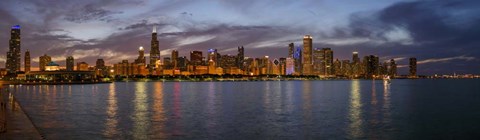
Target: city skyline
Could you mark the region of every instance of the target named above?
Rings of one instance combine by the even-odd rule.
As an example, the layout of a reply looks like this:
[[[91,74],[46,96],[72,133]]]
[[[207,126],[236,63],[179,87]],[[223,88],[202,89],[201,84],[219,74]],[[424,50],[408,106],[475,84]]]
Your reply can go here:
[[[307,1],[295,2],[252,2],[253,7],[273,5],[267,8],[270,12],[254,14],[249,11],[227,10],[226,14],[221,14],[217,17],[204,16],[200,7],[213,3],[215,8],[224,9],[230,7],[233,2],[199,2],[189,3],[184,6],[179,6],[182,2],[177,3],[165,1],[156,3],[148,2],[103,2],[96,5],[89,2],[80,2],[82,12],[75,11],[77,15],[73,15],[56,12],[68,10],[64,8],[53,10],[42,5],[43,3],[6,1],[5,5],[0,6],[0,14],[5,15],[5,20],[1,24],[0,44],[8,45],[10,27],[17,24],[22,25],[21,63],[26,49],[30,50],[30,56],[32,60],[32,69],[38,66],[39,56],[46,54],[52,56],[52,60],[59,64],[63,65],[67,56],[73,56],[76,62],[86,62],[93,65],[97,58],[105,59],[105,64],[112,65],[125,59],[131,61],[138,57],[137,48],[144,45],[146,53],[145,57],[149,57],[152,26],[157,26],[160,53],[162,57],[170,57],[172,50],[178,50],[180,56],[188,56],[191,51],[202,51],[205,57],[208,49],[217,49],[220,54],[236,54],[237,46],[245,46],[245,57],[256,57],[260,58],[267,55],[273,58],[288,57],[288,44],[294,42],[295,48],[299,47],[303,48],[303,43],[300,37],[309,33],[314,38],[312,48],[331,48],[335,53],[334,59],[351,60],[351,52],[359,52],[361,58],[368,55],[378,55],[382,62],[393,59],[397,61],[399,74],[408,74],[408,63],[410,57],[416,57],[418,61],[418,74],[432,75],[437,73],[441,74],[462,73],[478,73],[478,62],[479,50],[474,47],[479,44],[474,37],[479,34],[478,30],[468,30],[479,23],[474,18],[479,12],[471,6],[479,3],[474,1],[451,2],[431,1],[411,1],[405,2],[395,1],[381,2],[363,7],[354,2],[351,10],[346,10],[340,18],[336,18],[317,8],[309,7],[299,10],[293,10],[300,5],[304,6]],[[138,20],[131,17],[135,15],[143,15],[133,12],[139,8],[157,9],[157,6],[172,7],[179,7],[180,11],[158,10],[167,12],[160,14],[153,14],[158,12],[153,10],[145,16],[137,16]],[[306,23],[292,23],[285,21],[272,23],[280,18],[290,19],[294,21],[309,19]],[[342,8],[342,4],[329,1],[323,1],[318,3]],[[286,8],[292,10],[283,17],[279,17],[272,12],[278,14],[287,13],[281,8]],[[265,21],[257,22],[253,21],[255,15],[259,17],[266,17]],[[409,8],[414,12],[407,15],[399,11]],[[122,7],[133,7],[133,10],[122,11],[115,8]],[[232,19],[227,15],[241,15],[246,16],[238,19]],[[50,18],[54,22],[47,22],[47,12],[53,12]],[[38,10],[37,15],[25,13],[29,10]],[[56,4],[68,7],[72,3],[64,2]],[[2,54],[6,54],[8,47],[1,47]],[[6,56],[2,55],[2,63],[4,68]],[[326,24],[317,21],[330,22],[339,24]],[[317,19],[320,17],[331,17],[324,20]],[[104,25],[116,25],[108,28]],[[424,10],[422,14],[414,13]],[[438,13],[441,8],[446,10]],[[400,18],[406,15],[410,18]],[[302,15],[297,17],[293,15]]]

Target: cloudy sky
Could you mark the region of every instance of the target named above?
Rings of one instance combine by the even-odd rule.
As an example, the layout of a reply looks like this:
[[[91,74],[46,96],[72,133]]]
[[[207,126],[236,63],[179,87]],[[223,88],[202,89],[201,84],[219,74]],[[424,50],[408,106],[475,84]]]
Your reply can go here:
[[[0,7],[0,45],[0,55],[0,67],[4,67],[6,53],[8,49],[9,31],[11,26],[18,24],[22,26],[22,62],[25,49],[30,50],[34,68],[38,66],[38,56],[45,54],[51,55],[54,62],[64,65],[66,56],[74,56],[77,62],[84,61],[94,66],[96,58],[103,58],[107,64],[117,63],[124,59],[132,61],[137,57],[138,46],[145,46],[147,55],[150,50],[150,40],[153,25],[158,27],[161,55],[169,56],[172,50],[179,50],[181,56],[189,56],[189,51],[196,50],[205,51],[209,48],[217,48],[221,54],[236,54],[237,46],[244,46],[247,57],[259,57],[267,55],[271,58],[285,57],[288,53],[287,46],[290,41],[301,47],[303,35],[309,34],[314,37],[314,48],[331,47],[334,51],[334,57],[340,59],[351,59],[352,51],[358,51],[361,55],[378,55],[382,61],[396,59],[401,67],[400,74],[407,74],[408,57],[414,57],[418,59],[419,74],[480,73],[480,7],[480,0],[423,0],[419,1],[411,0],[295,0],[150,0],[49,0],[2,0]]]

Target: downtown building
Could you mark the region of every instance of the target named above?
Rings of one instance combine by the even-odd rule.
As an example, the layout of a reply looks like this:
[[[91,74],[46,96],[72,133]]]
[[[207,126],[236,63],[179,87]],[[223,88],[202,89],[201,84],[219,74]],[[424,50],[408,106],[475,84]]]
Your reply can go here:
[[[6,68],[8,73],[17,73],[19,70],[20,72],[21,64],[20,58],[21,56],[21,47],[20,42],[21,44],[20,37],[20,25],[16,25],[11,27],[11,34],[9,42],[9,50],[7,53]]]

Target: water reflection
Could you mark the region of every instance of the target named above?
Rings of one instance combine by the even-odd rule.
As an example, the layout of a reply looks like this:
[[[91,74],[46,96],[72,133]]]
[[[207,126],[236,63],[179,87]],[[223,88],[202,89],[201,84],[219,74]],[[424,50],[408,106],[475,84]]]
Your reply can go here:
[[[312,115],[311,92],[311,82],[309,81],[305,81],[303,84],[303,89],[302,87],[303,93],[302,91],[303,109],[303,118],[305,126],[305,131],[303,131],[305,136],[309,137],[311,136],[312,128],[310,124],[312,124]]]
[[[173,86],[173,120],[172,120],[174,124],[173,129],[173,135],[182,135],[181,132],[180,128],[181,128],[180,122],[181,116],[181,97],[180,82],[175,82]]]
[[[135,85],[135,89],[134,110],[133,119],[134,124],[133,131],[133,135],[135,139],[145,139],[149,138],[145,135],[147,132],[147,130],[149,123],[147,111],[148,107],[147,101],[146,86],[146,82],[136,82]]]
[[[390,124],[390,110],[391,106],[390,99],[390,84],[386,83],[385,85],[384,83],[384,88],[383,99],[384,101],[382,109],[383,107],[383,118],[384,118],[383,122],[386,124]]]
[[[164,103],[163,83],[159,82],[156,82],[154,85],[154,89],[153,100],[153,115],[152,119],[154,124],[152,126],[152,130],[150,134],[154,135],[153,139],[160,139],[165,138],[164,130],[164,126],[167,119],[165,116],[165,112],[163,103]]]
[[[355,139],[360,137],[363,136],[363,131],[362,124],[363,122],[361,116],[362,112],[361,107],[362,107],[360,89],[360,84],[359,80],[353,80],[351,86],[350,98],[349,113],[349,117],[348,117],[350,121],[349,127],[349,131],[348,131],[350,138]]]
[[[113,83],[109,85],[109,90],[107,102],[108,102],[106,113],[107,115],[105,126],[103,133],[105,137],[109,138],[113,138],[119,134],[118,128],[118,117],[117,113],[118,111],[117,100],[115,96],[116,95],[115,88],[115,83]],[[69,86],[69,93],[71,93],[71,86]]]

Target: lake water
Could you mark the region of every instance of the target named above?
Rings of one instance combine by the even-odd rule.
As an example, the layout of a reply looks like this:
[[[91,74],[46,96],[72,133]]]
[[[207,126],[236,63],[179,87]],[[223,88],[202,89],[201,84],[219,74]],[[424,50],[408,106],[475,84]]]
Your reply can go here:
[[[48,139],[219,139],[471,139],[480,139],[480,79],[419,79],[417,80],[393,80],[391,85],[386,85],[380,80],[280,81],[238,82],[117,82],[109,84],[12,86],[9,87],[41,133]]]

